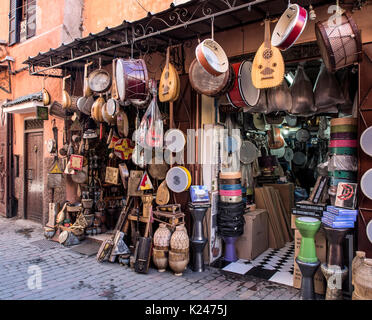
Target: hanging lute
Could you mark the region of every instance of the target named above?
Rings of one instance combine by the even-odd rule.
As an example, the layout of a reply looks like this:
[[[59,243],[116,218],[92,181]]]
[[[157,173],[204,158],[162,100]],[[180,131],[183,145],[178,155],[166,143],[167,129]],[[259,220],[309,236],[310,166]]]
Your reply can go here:
[[[270,20],[266,18],[265,23],[265,41],[260,47],[256,54],[253,62],[252,71],[252,80],[253,84],[256,88],[261,89],[269,88],[279,86],[282,82],[284,78],[285,67],[283,58],[281,53],[279,49],[271,45],[270,24]]]
[[[178,97],[178,89],[179,91],[178,82],[178,74],[174,66],[169,62],[170,58],[170,49],[168,46],[166,57],[166,64],[161,76],[159,88],[159,98],[160,102],[164,102],[175,101]]]

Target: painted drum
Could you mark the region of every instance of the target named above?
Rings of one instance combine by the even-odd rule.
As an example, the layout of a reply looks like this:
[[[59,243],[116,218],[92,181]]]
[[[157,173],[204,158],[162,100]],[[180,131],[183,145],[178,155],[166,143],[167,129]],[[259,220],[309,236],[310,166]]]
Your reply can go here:
[[[355,155],[357,152],[357,148],[349,148],[343,147],[340,147],[336,148],[329,148],[329,150],[331,154],[342,155]]]
[[[237,196],[233,197],[223,196],[220,195],[220,201],[226,203],[238,203],[242,202],[242,196]]]
[[[353,140],[357,139],[358,136],[357,132],[339,132],[337,133],[333,133],[330,135],[330,139],[333,140]]]
[[[357,119],[355,118],[333,118],[332,120],[331,118],[330,124],[331,126],[346,125],[352,125],[357,126]]]
[[[363,132],[360,138],[360,145],[363,152],[372,157],[372,127],[369,127]]]
[[[358,143],[357,140],[331,140],[329,146],[329,147],[334,148],[357,148]]]
[[[228,59],[226,54],[221,46],[217,42],[212,39],[206,39],[197,46],[195,51],[198,62],[200,63],[207,72],[215,76],[217,76],[228,71],[229,65]]]
[[[219,176],[220,179],[241,179],[241,172],[221,172]]]
[[[242,195],[242,191],[241,188],[238,190],[220,190],[219,193],[221,196],[233,197],[234,196],[240,196]]]
[[[334,125],[336,126],[331,126],[331,134],[334,133],[338,133],[353,132],[357,132],[357,126],[355,125]]]
[[[274,30],[272,35],[271,44],[275,47],[277,47],[281,50],[285,51],[292,47],[301,35],[306,27],[308,19],[308,15],[307,10],[300,6],[296,4],[291,4],[287,9],[282,15],[277,24]]]
[[[357,173],[352,171],[349,171],[337,170],[335,171],[329,171],[328,174],[330,177],[341,178],[341,179],[356,180],[357,178]]]
[[[219,179],[219,183],[222,185],[227,184],[227,185],[234,184],[241,184],[241,179]]]
[[[241,184],[220,184],[219,187],[220,190],[240,190],[242,188]]]
[[[371,200],[372,200],[372,169],[370,169],[364,173],[361,179],[360,185],[361,187],[361,189],[364,195]]]
[[[168,188],[172,191],[176,193],[180,193],[186,191],[190,187],[191,183],[191,175],[189,171],[185,168],[180,166],[176,167],[174,167],[169,170],[166,176],[166,181]]]
[[[244,61],[239,63],[231,64],[234,70],[235,76],[235,80],[233,88],[226,95],[229,101],[234,107],[238,108],[251,107],[255,106],[258,102],[260,97],[260,89],[254,88],[251,77],[252,67],[252,62],[248,61]]]

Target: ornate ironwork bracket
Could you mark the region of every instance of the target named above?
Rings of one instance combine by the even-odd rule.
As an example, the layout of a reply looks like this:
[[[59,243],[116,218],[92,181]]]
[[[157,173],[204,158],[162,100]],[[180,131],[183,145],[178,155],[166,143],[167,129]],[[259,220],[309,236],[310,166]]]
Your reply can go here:
[[[11,63],[15,60],[7,56],[2,62],[1,60],[0,71],[0,89],[9,94],[12,92],[11,87],[11,82],[12,68]]]

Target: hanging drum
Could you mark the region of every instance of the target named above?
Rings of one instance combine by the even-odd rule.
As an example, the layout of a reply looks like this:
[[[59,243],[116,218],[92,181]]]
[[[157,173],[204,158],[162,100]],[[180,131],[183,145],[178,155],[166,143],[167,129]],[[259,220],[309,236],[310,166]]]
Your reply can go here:
[[[185,135],[181,130],[177,129],[170,129],[165,133],[164,138],[164,145],[165,149],[167,149],[171,152],[177,153],[182,151],[184,148],[186,144],[186,139]]]
[[[217,42],[212,39],[206,39],[197,46],[195,51],[197,59],[200,64],[206,71],[212,75],[217,76],[228,71],[229,65],[228,59],[226,54],[221,46]]]
[[[114,149],[114,153],[119,159],[123,160],[127,160],[131,158],[132,156],[133,150],[135,146],[134,142],[131,140],[126,138],[124,139],[119,139],[115,144]]]
[[[135,59],[126,60],[122,59],[118,59],[116,67],[116,78],[117,88],[121,103],[127,100],[135,99],[144,101],[148,96],[148,74],[146,65],[143,59],[139,59],[135,60]]]
[[[362,44],[360,32],[350,13],[344,12],[339,18],[341,23],[329,22],[329,19],[325,21],[316,23],[315,30],[317,40],[323,60],[327,68],[330,72],[334,72],[349,65],[361,62],[362,58]]]
[[[188,190],[191,185],[191,175],[189,171],[185,168],[181,166],[176,166],[178,167],[174,167],[169,170],[166,176],[166,181],[168,188],[172,191],[176,193],[181,193],[187,190]]]
[[[238,63],[232,64],[233,69],[235,74],[235,79],[233,87],[227,94],[227,97],[230,103],[237,108],[254,107],[258,102],[260,98],[260,94],[261,90],[254,87],[252,81],[251,75],[252,69],[252,62],[248,61],[244,61]]]
[[[277,24],[273,32],[271,42],[272,46],[277,47],[281,50],[285,51],[289,49],[298,39],[301,35],[305,28],[308,20],[308,15],[307,10],[300,6],[296,4],[291,4],[287,9],[282,15]]]
[[[224,94],[232,88],[235,79],[235,75],[233,70],[231,66],[229,67],[228,71],[218,76],[214,76],[207,72],[199,63],[195,58],[190,66],[189,71],[189,76],[190,82],[195,91],[199,92],[198,93],[213,97],[216,97]]]
[[[258,157],[258,151],[256,147],[252,142],[248,141],[243,141],[240,150],[240,161],[244,164],[250,164],[254,162]]]

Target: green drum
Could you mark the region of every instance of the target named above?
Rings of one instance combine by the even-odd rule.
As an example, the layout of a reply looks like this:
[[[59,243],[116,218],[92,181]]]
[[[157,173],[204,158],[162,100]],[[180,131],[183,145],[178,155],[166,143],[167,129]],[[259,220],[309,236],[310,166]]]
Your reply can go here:
[[[328,174],[331,178],[332,177],[340,179],[355,180],[357,179],[357,172],[349,171],[338,170],[334,171],[329,171]]]
[[[321,221],[315,218],[311,217],[300,217],[295,220],[296,227],[299,231],[302,237],[299,255],[298,255],[297,259],[303,262],[308,263],[314,263],[318,261],[316,253],[315,240],[314,241],[315,236],[319,229],[321,225]]]
[[[357,125],[334,125],[336,126],[331,126],[331,134],[336,133],[354,132],[357,132],[358,130],[358,129]]]
[[[329,148],[329,150],[332,155],[334,154],[339,155],[356,155],[357,151],[357,148],[345,147],[336,147],[334,148],[333,147]]]

